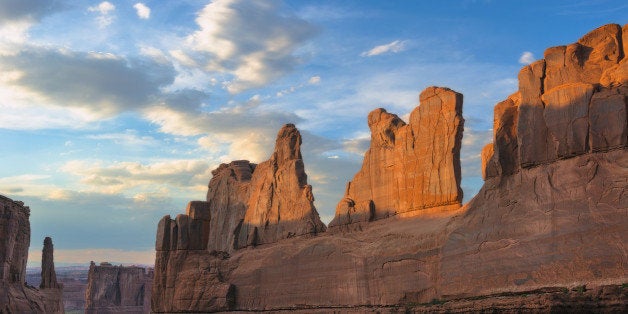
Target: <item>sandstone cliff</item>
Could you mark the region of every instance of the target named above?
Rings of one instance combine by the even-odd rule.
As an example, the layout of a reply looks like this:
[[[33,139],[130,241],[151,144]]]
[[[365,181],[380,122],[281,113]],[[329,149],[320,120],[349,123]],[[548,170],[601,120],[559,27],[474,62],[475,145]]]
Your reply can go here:
[[[625,241],[628,237],[628,201],[625,190],[628,185],[627,116],[626,26],[608,25],[591,32],[574,44],[548,49],[545,59],[524,67],[519,76],[519,91],[495,106],[494,140],[482,153],[485,183],[478,195],[462,207],[458,207],[460,196],[456,165],[459,143],[458,127],[462,124],[459,110],[439,111],[446,118],[423,115],[424,96],[419,107],[420,119],[411,118],[408,124],[379,108],[368,116],[373,140],[362,169],[346,189],[349,200],[341,202],[335,221],[336,226],[351,226],[356,222],[372,221],[344,232],[326,232],[314,237],[299,237],[229,254],[202,250],[159,251],[162,232],[158,233],[156,266],[163,268],[156,275],[152,302],[154,312],[191,311],[201,312],[234,310],[249,311],[359,312],[370,311],[393,312],[407,310],[443,312],[477,310],[499,311],[515,310],[524,303],[531,310],[574,309],[581,305],[596,310],[628,311],[624,282],[628,282]],[[426,184],[418,172],[438,166],[445,167]],[[429,136],[443,135],[442,139],[417,151],[410,143],[430,141]],[[451,96],[439,98],[440,103],[458,104],[459,95],[443,89]],[[394,174],[399,164],[414,170],[415,174]],[[430,135],[423,140],[413,128],[425,129]],[[411,159],[429,160],[427,167]],[[448,205],[447,210],[431,206]],[[397,148],[398,143],[405,143],[405,149]],[[440,94],[434,89],[426,95]],[[434,129],[437,123],[445,130]]]
[[[134,266],[114,266],[108,263],[102,263],[98,267],[92,261],[89,271],[87,288],[85,294],[85,313],[150,313],[150,295],[153,277],[153,272],[152,270]]]
[[[314,199],[311,186],[307,184],[307,179],[301,154],[300,147],[302,140],[299,132],[293,124],[287,124],[278,132],[274,151],[269,161],[258,164],[251,179],[250,194],[248,205],[242,224],[238,234],[237,247],[242,247],[275,242],[279,240],[296,236],[319,233],[325,231],[326,227],[321,221],[313,203]]]
[[[42,260],[42,275],[46,275],[49,280],[42,281],[39,289],[25,285],[26,265],[30,240],[30,209],[21,202],[12,200],[0,195],[0,313],[63,313],[62,288],[53,280],[54,274],[54,268],[52,248],[52,240],[48,237],[44,242],[44,246]]]
[[[221,165],[215,170],[209,184],[206,202],[194,201],[189,203],[185,214],[179,214],[174,221],[167,215],[159,222],[156,243],[155,283],[154,287],[153,308],[162,311],[192,311],[196,309],[214,310],[230,308],[233,304],[235,290],[233,285],[222,277],[220,269],[223,261],[227,260],[230,253],[245,247],[272,243],[292,237],[315,235],[326,230],[326,226],[321,222],[313,203],[312,187],[308,185],[300,149],[302,138],[295,125],[287,124],[278,133],[274,151],[270,159],[257,165],[244,161],[237,161]],[[196,271],[198,265],[190,269],[187,262],[199,263],[194,257],[209,256],[201,274]],[[195,295],[191,300],[188,295]],[[190,276],[195,278],[189,282]]]
[[[333,227],[385,218],[392,215],[414,212],[414,216],[427,208],[440,207],[449,205],[448,209],[460,208],[462,199],[460,163],[460,151],[464,119],[462,117],[462,95],[446,88],[429,87],[420,94],[420,104],[410,115],[408,125],[398,117],[380,108],[371,112],[368,117],[368,122],[371,133],[370,147],[365,154],[362,168],[347,185],[344,199],[337,205],[335,218],[329,225]]]
[[[624,194],[628,184],[627,125],[628,71],[625,47],[622,43],[622,27],[612,24],[598,28],[571,45],[548,48],[545,53],[545,58],[523,68],[519,74],[519,91],[495,107],[493,143],[483,150],[483,165],[486,182],[476,197],[466,205],[467,212],[453,223],[459,224],[442,249],[441,282],[443,291],[452,296],[490,293],[498,289],[520,290],[561,283],[627,280],[625,240],[628,236],[628,199]],[[489,272],[492,278],[482,278]]]

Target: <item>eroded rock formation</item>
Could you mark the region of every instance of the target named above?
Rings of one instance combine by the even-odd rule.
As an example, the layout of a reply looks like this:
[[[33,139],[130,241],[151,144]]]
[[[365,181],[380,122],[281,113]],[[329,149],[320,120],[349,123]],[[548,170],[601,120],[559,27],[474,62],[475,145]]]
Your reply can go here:
[[[146,269],[142,267],[132,266],[114,266],[109,263],[104,262],[97,266],[92,261],[89,270],[87,288],[85,294],[85,313],[150,313],[150,295],[152,287],[153,273],[152,269]]]
[[[54,266],[54,256],[52,239],[49,237],[44,238],[44,245],[42,251],[42,260],[41,281],[40,288],[44,289],[47,288],[58,288],[60,287],[58,283]]]
[[[536,306],[526,305],[530,310],[573,309],[579,305],[600,310],[628,311],[624,282],[628,282],[625,241],[628,236],[628,201],[625,190],[628,185],[627,120],[626,40],[627,26],[607,25],[591,32],[572,45],[548,49],[545,59],[524,67],[519,76],[519,91],[495,106],[494,140],[482,153],[485,184],[473,200],[461,207],[457,162],[462,119],[456,105],[461,97],[452,91],[434,88],[422,93],[421,104],[407,124],[381,108],[368,115],[373,138],[362,168],[347,188],[347,198],[339,203],[335,224],[339,226],[374,220],[342,232],[326,232],[314,237],[300,237],[244,250],[233,250],[230,254],[204,250],[159,251],[166,231],[158,232],[155,288],[152,301],[154,312],[191,311],[201,312],[234,310],[251,311],[358,312],[375,309],[382,312],[394,312],[404,309],[443,312],[475,309],[512,310],[526,302],[521,298],[531,292]],[[597,300],[580,297],[593,286]],[[160,223],[159,230],[169,230],[165,223]],[[442,211],[441,205],[451,206]]]
[[[44,253],[46,257],[42,257],[42,275],[44,275],[43,269],[46,269],[45,274],[49,280],[44,281],[43,278],[39,289],[26,285],[26,266],[30,241],[30,224],[29,220],[30,210],[23,202],[15,201],[0,195],[0,313],[63,313],[62,287],[54,281],[54,264],[52,258],[52,240],[48,237],[44,242]]]
[[[293,124],[287,124],[278,132],[274,151],[269,160],[256,165],[242,160],[220,165],[213,173],[208,187],[207,202],[195,201],[189,203],[185,214],[179,214],[174,221],[167,215],[159,222],[156,243],[155,285],[153,307],[156,311],[193,311],[199,308],[212,311],[228,309],[233,306],[235,287],[221,275],[220,269],[230,253],[246,247],[272,243],[292,237],[317,234],[326,230],[313,204],[312,187],[308,185],[300,149],[301,135]],[[188,267],[187,261],[195,263],[195,269],[183,270]],[[194,257],[201,258],[210,254],[208,260],[198,260]],[[197,266],[205,270],[201,274],[196,271]],[[189,295],[196,296],[190,300]]]
[[[429,87],[420,94],[420,105],[411,112],[408,125],[396,115],[391,114],[380,108],[371,112],[368,117],[368,123],[371,130],[371,144],[364,157],[362,168],[347,185],[345,196],[337,205],[335,219],[330,223],[330,227],[342,226],[354,223],[365,222],[405,213],[421,214],[417,212],[429,208],[447,206],[451,209],[460,208],[462,199],[460,161],[459,157],[464,119],[462,117],[462,95],[446,88]]]
[[[321,221],[313,203],[314,199],[311,186],[307,184],[307,179],[301,154],[300,147],[302,141],[300,133],[293,124],[287,124],[278,132],[274,151],[270,159],[257,165],[251,179],[250,193],[247,209],[241,227],[238,234],[237,247],[242,247],[276,242],[281,239],[310,234],[315,234],[325,231],[326,227]]]

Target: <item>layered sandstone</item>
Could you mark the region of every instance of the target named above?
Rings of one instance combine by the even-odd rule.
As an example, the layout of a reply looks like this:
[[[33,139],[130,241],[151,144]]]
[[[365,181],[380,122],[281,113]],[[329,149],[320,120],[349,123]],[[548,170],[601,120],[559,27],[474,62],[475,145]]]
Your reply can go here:
[[[98,267],[91,261],[88,277],[88,281],[85,296],[85,313],[150,313],[150,294],[152,287],[153,271],[142,267],[132,266],[114,266],[109,263],[101,263]]]
[[[315,234],[325,231],[326,227],[321,221],[314,205],[314,198],[311,185],[307,184],[307,180],[300,148],[302,141],[300,133],[293,124],[287,124],[278,133],[274,151],[270,159],[257,165],[251,179],[250,194],[245,215],[239,230],[236,248],[276,242],[281,239],[290,238],[295,236]]]
[[[540,60],[521,70],[519,90],[495,107],[494,139],[482,154],[485,183],[476,197],[462,207],[458,207],[456,168],[450,166],[457,158],[455,128],[463,123],[457,110],[431,115],[412,115],[409,124],[380,108],[368,115],[373,139],[363,167],[350,184],[335,221],[338,225],[374,220],[348,232],[326,232],[314,237],[298,237],[228,254],[203,250],[158,251],[156,264],[164,269],[156,275],[153,305],[154,312],[262,311],[343,312],[379,311],[383,312],[416,311],[450,312],[475,310],[514,311],[519,308],[535,311],[585,309],[623,312],[628,311],[625,284],[628,280],[626,242],[628,235],[628,201],[625,190],[628,185],[628,155],[626,149],[626,57],[626,26],[608,25],[587,34],[575,44],[556,49],[550,48],[545,58],[569,58],[573,61]],[[441,172],[427,176],[416,175],[426,161],[430,168],[442,165]],[[457,94],[448,90],[449,97],[437,97],[439,103],[457,103]],[[433,158],[420,155],[410,143],[423,143],[423,153],[433,154]],[[432,141],[420,138],[422,131],[440,139]],[[397,161],[402,159],[406,175],[397,168]],[[430,179],[430,185],[420,184],[416,178]],[[400,191],[416,197],[403,200]],[[447,211],[437,206],[450,204]],[[455,188],[445,188],[453,181]],[[397,147],[405,142],[405,150]]]
[[[216,251],[231,252],[235,249],[242,246],[238,241],[240,231],[245,215],[250,195],[250,189],[252,176],[256,165],[245,160],[242,160],[220,165],[217,169],[211,171],[213,176],[208,185],[207,202],[209,207],[208,214],[212,219],[210,220],[208,245],[207,249]]]
[[[39,289],[26,285],[26,266],[30,241],[30,224],[29,220],[30,210],[23,202],[13,200],[0,195],[0,313],[63,313],[62,287],[55,282],[54,275],[54,268],[51,238],[45,238],[42,261],[42,274],[48,279],[42,281]]]
[[[233,307],[235,287],[222,276],[223,261],[236,250],[251,246],[274,243],[282,239],[313,235],[324,232],[326,228],[320,219],[313,202],[312,187],[308,184],[300,149],[302,140],[299,132],[293,124],[287,124],[278,132],[274,151],[269,160],[256,165],[243,160],[220,165],[213,173],[208,188],[207,201],[194,201],[189,203],[185,214],[179,214],[174,221],[167,215],[159,222],[156,243],[155,286],[153,302],[153,309],[160,311],[192,311],[199,308],[207,310],[223,310]],[[199,267],[205,270],[198,274]],[[195,295],[191,300],[187,295]],[[191,275],[195,280],[189,281]],[[202,257],[209,255],[208,260]]]
[[[396,115],[391,114],[380,108],[371,112],[368,117],[368,124],[371,131],[371,144],[364,157],[362,168],[347,185],[344,198],[337,205],[335,218],[329,225],[333,227],[385,218],[394,215],[413,212],[417,214],[424,209],[449,205],[449,209],[460,207],[462,199],[460,162],[459,158],[464,120],[462,116],[462,95],[446,88],[429,87],[420,94],[420,105],[411,112],[408,125]]]
[[[622,28],[614,23],[599,28],[584,36],[577,42],[569,45],[549,48],[545,51],[544,58],[524,67],[519,74],[519,91],[495,112],[495,126],[504,126],[500,130],[496,129],[494,143],[499,148],[500,158],[508,159],[504,164],[507,168],[511,159],[520,158],[514,163],[522,168],[527,168],[591,152],[605,151],[626,146],[626,110],[625,101],[628,76],[628,66],[622,46]],[[501,141],[502,137],[512,138],[513,132],[512,126],[516,126],[516,133],[518,152],[512,150],[513,140]]]

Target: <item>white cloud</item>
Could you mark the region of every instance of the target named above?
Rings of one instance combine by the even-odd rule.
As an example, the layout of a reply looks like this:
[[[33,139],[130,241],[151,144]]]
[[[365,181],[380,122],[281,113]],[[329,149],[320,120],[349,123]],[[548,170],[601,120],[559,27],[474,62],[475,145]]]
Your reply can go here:
[[[320,83],[321,81],[321,77],[319,76],[312,76],[308,81],[308,83],[312,85],[316,85]]]
[[[149,163],[129,162],[119,162],[109,163],[102,161],[73,160],[66,163],[59,170],[73,176],[81,178],[80,182],[88,188],[87,192],[94,192],[110,194],[129,194],[133,197],[146,194],[166,196],[172,193],[194,195],[199,191],[205,191],[207,182],[211,176],[211,167],[205,160],[168,160]]]
[[[269,0],[250,1],[240,0],[216,0],[204,7],[198,15],[196,21],[200,29],[187,38],[188,50],[187,56],[202,64],[207,71],[226,72],[233,76],[233,80],[226,85],[227,90],[232,93],[238,93],[248,89],[260,87],[284,75],[293,69],[299,63],[299,59],[294,52],[308,39],[312,37],[315,32],[315,28],[305,21],[293,15],[289,15],[281,12],[280,2]]]
[[[117,144],[131,147],[157,145],[160,143],[154,137],[139,135],[136,130],[125,130],[125,132],[119,133],[108,133],[92,135],[86,137],[90,139],[101,140],[107,140],[112,141]]]
[[[397,53],[405,50],[406,46],[406,41],[396,40],[392,42],[387,44],[377,46],[369,50],[362,53],[361,56],[364,57],[368,57],[375,56],[387,53]]]
[[[213,153],[220,155],[223,162],[238,159],[246,159],[256,162],[266,160],[272,151],[275,138],[278,130],[286,123],[297,123],[302,119],[293,114],[269,110],[268,108],[259,108],[255,96],[249,103],[242,105],[210,112],[203,112],[187,110],[179,110],[175,108],[164,106],[155,106],[145,110],[145,118],[160,126],[160,131],[169,134],[185,136],[203,136],[198,141],[199,145]]]
[[[520,64],[524,64],[525,65],[530,64],[535,61],[535,58],[532,52],[526,51],[522,53],[518,61],[519,61]]]
[[[103,15],[109,14],[110,13],[115,10],[115,5],[107,1],[103,1],[96,6],[89,7],[87,11],[93,12],[97,12]]]
[[[100,14],[95,18],[100,28],[104,28],[108,26],[113,22],[114,18],[112,14],[116,7],[111,3],[107,1],[104,1],[96,6],[88,7],[88,12],[94,12]]]
[[[140,3],[137,3],[133,6],[136,10],[136,12],[139,18],[142,19],[149,19],[150,17],[151,9],[143,3],[139,2]]]

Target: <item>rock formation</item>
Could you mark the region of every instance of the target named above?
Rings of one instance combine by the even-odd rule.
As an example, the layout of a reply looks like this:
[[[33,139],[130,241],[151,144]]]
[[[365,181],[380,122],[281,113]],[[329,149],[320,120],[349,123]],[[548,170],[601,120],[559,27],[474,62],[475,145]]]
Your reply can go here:
[[[241,227],[246,211],[250,194],[251,179],[256,165],[244,160],[239,161],[234,161],[229,164],[223,164],[212,172],[213,176],[208,185],[207,202],[209,207],[208,218],[211,217],[209,231],[208,250],[231,252],[235,249],[242,246],[238,242]]]
[[[52,243],[49,237],[45,239],[44,251],[49,253],[47,257],[42,259],[42,269],[46,269],[46,275],[50,280],[42,282],[39,289],[26,285],[25,279],[28,250],[30,243],[30,224],[29,220],[30,210],[23,202],[15,201],[0,195],[0,313],[63,313],[62,288],[51,279],[54,278],[54,264],[52,258]],[[46,246],[47,241],[51,246]]]
[[[325,225],[321,222],[313,203],[312,188],[308,185],[300,149],[301,137],[295,126],[288,123],[278,133],[274,151],[269,160],[256,165],[242,160],[220,165],[213,173],[208,187],[207,202],[195,201],[189,203],[185,214],[179,214],[174,221],[167,215],[159,222],[156,242],[155,291],[159,296],[153,299],[153,308],[166,311],[189,311],[199,307],[208,310],[229,309],[233,304],[234,286],[223,278],[219,271],[223,260],[237,249],[276,242],[282,239],[316,234],[325,231]],[[200,274],[193,270],[181,271],[181,262],[193,260],[193,256],[205,256],[209,253],[213,258],[206,260],[210,263],[197,264],[205,270]],[[193,303],[187,296],[191,294],[196,296]],[[161,300],[174,300],[168,305]]]
[[[462,200],[460,161],[459,157],[464,119],[462,117],[462,95],[446,88],[429,87],[420,94],[420,104],[410,115],[410,119],[408,125],[396,115],[391,114],[380,108],[371,112],[368,117],[368,123],[371,130],[371,144],[364,157],[362,168],[347,185],[344,198],[337,204],[335,219],[330,223],[330,227],[340,226],[379,219],[394,215],[414,212],[415,215],[428,208],[448,206],[449,210],[459,208]]]
[[[564,310],[579,308],[628,312],[625,240],[628,236],[628,201],[625,190],[628,185],[627,122],[627,26],[606,25],[586,35],[575,44],[548,49],[543,59],[521,69],[519,91],[495,106],[494,139],[482,152],[484,186],[470,202],[461,207],[457,163],[462,119],[458,108],[462,97],[447,89],[431,88],[422,93],[421,104],[407,123],[379,108],[368,116],[373,139],[362,168],[347,188],[346,198],[339,204],[334,225],[344,232],[324,232],[315,237],[299,237],[230,253],[205,250],[163,251],[171,221],[162,220],[158,229],[156,271],[152,308],[154,312],[273,311],[331,312],[466,311],[472,310],[513,311],[523,306],[531,311]],[[227,236],[240,233],[230,219]],[[244,199],[253,200],[252,183]],[[250,182],[254,182],[259,166],[253,172]]]
[[[42,250],[42,261],[41,280],[40,289],[53,288],[58,288],[60,287],[58,283],[54,266],[53,247],[52,239],[49,237],[44,238],[44,246]]]
[[[253,245],[272,243],[282,239],[303,235],[314,234],[325,231],[326,227],[321,221],[313,203],[314,199],[311,186],[307,184],[307,179],[301,154],[300,147],[302,139],[300,134],[293,124],[287,124],[278,133],[274,151],[270,159],[257,165],[253,174],[249,191],[250,195],[246,212],[238,235],[237,248]]]
[[[153,271],[142,267],[132,266],[114,266],[109,263],[104,262],[97,266],[91,261],[88,277],[88,282],[85,297],[86,302],[85,307],[85,313],[150,313],[150,294],[152,286],[153,275]]]

